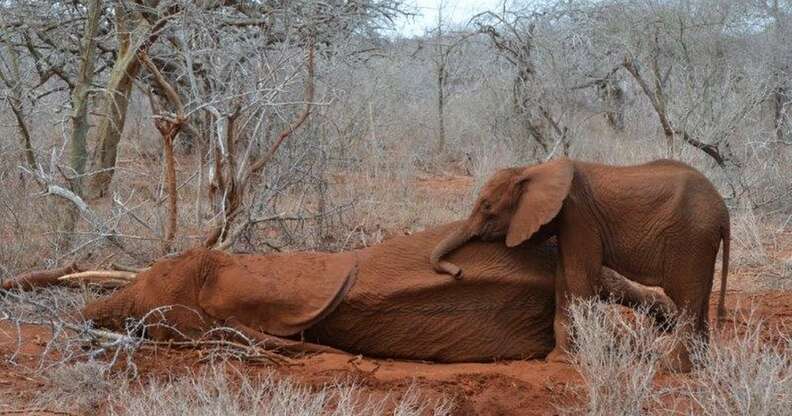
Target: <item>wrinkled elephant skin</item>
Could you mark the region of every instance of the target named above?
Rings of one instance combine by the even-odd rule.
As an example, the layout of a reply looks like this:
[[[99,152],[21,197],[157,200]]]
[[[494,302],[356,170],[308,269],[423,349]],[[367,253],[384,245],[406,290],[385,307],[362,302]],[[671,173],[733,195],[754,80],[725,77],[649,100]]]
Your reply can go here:
[[[471,242],[450,255],[449,260],[465,268],[465,279],[431,278],[435,273],[428,261],[428,253],[445,236],[458,227],[458,222],[409,236],[395,238],[373,247],[339,254],[301,253],[262,255],[229,255],[221,252],[198,249],[156,263],[133,284],[107,298],[88,305],[83,316],[105,326],[118,328],[126,317],[142,318],[152,308],[168,305],[184,305],[164,312],[168,323],[189,336],[196,336],[216,325],[232,322],[253,332],[282,336],[301,336],[307,341],[369,356],[454,362],[541,357],[553,349],[554,279],[557,257],[555,247],[549,244],[508,249],[501,243]],[[604,280],[625,304],[634,304],[656,299],[665,313],[671,304],[665,297],[641,287],[604,268]],[[157,339],[179,338],[172,329],[154,326],[146,334]],[[153,322],[160,315],[152,315],[147,319]]]
[[[560,158],[541,164],[503,169],[495,173],[483,187],[469,216],[455,232],[450,233],[430,253],[430,261],[436,271],[459,277],[467,274],[466,268],[445,257],[471,240],[501,241],[508,247],[540,244],[550,236],[556,236],[560,253],[555,322],[556,347],[548,360],[564,360],[571,345],[568,300],[598,296],[602,288],[600,276],[604,265],[641,284],[661,287],[680,309],[687,322],[682,328],[684,338],[706,341],[709,333],[708,304],[719,246],[723,245],[718,318],[723,318],[729,258],[730,232],[729,210],[714,185],[700,172],[688,165],[674,160],[659,160],[634,166],[613,166]],[[681,349],[673,353],[676,370],[688,372],[691,368],[688,351]]]

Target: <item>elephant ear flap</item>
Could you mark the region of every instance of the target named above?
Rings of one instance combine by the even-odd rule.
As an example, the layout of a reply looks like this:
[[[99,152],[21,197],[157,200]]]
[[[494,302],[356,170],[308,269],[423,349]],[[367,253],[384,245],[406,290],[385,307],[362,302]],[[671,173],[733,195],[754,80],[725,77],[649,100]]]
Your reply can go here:
[[[521,175],[514,179],[513,192],[519,192],[518,202],[507,232],[506,243],[507,247],[514,247],[529,239],[541,226],[549,222],[557,216],[565,199],[569,193],[573,177],[573,164],[569,159],[563,158],[526,168]]]

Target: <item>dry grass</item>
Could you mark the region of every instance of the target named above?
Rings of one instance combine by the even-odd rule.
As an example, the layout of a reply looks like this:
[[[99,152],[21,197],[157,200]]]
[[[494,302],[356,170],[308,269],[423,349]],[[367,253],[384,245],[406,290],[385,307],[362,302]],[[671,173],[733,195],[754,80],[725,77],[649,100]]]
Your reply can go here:
[[[661,331],[653,325],[653,320],[640,311],[625,310],[597,300],[587,300],[573,303],[570,308],[570,326],[574,334],[574,353],[573,364],[581,375],[584,388],[579,394],[583,405],[564,411],[574,414],[626,416],[643,414],[644,408],[658,401],[658,393],[652,383],[659,369],[660,361],[669,344],[661,336]]]
[[[561,408],[566,414],[607,415],[624,415],[669,414],[778,416],[787,415],[792,407],[792,340],[784,328],[768,328],[751,308],[735,316],[732,326],[715,333],[709,345],[698,344],[693,353],[698,368],[689,374],[677,377],[677,383],[659,384],[656,379],[663,355],[674,342],[679,342],[678,334],[661,335],[648,318],[637,312],[626,312],[601,301],[582,301],[572,306],[572,326],[575,332],[575,352],[574,365],[583,379],[582,389],[574,390],[579,406]]]
[[[709,348],[699,347],[695,354],[702,367],[687,384],[684,392],[693,404],[696,414],[708,416],[735,416],[739,415],[768,416],[788,415],[792,406],[792,338],[777,329],[768,329],[761,319],[749,307],[748,312],[738,314],[731,328],[726,328],[727,336],[720,334],[711,342]]]
[[[787,289],[792,287],[792,257],[787,247],[790,241],[789,230],[792,225],[789,221],[753,208],[744,201],[739,208],[732,210],[732,238],[730,270],[735,271],[746,270],[751,275],[750,279],[730,279],[730,287],[745,290],[768,289]]]
[[[49,374],[49,384],[30,406],[34,408],[45,408],[89,414],[100,413],[123,416],[152,415],[182,415],[341,416],[377,416],[381,415],[406,416],[448,416],[453,409],[452,401],[427,399],[413,383],[399,396],[387,395],[377,397],[365,388],[354,383],[338,382],[316,387],[299,384],[292,380],[274,375],[247,374],[228,364],[217,363],[197,371],[171,377],[128,379],[115,377],[104,371],[104,367],[95,363],[79,363],[61,367]]]
[[[31,404],[33,408],[49,408],[73,411],[82,414],[95,414],[118,386],[114,383],[114,379],[108,376],[106,366],[94,361],[86,361],[60,365],[46,372],[45,375],[48,380],[48,385],[35,398]]]

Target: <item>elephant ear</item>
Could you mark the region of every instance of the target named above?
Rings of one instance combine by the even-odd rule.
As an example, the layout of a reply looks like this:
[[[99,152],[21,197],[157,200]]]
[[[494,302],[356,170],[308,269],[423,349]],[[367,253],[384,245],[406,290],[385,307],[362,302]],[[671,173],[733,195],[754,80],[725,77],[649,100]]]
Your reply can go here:
[[[514,192],[520,192],[519,200],[508,229],[506,239],[506,246],[511,247],[517,246],[527,240],[543,225],[551,221],[559,212],[565,199],[569,193],[574,173],[573,164],[569,159],[563,158],[526,168],[514,181]]]
[[[206,273],[198,298],[201,309],[209,316],[222,322],[234,318],[240,323],[258,331],[277,336],[292,336],[326,318],[344,299],[355,283],[357,274],[357,256],[353,253],[328,254],[303,252],[273,255],[241,255],[229,256],[226,263]]]

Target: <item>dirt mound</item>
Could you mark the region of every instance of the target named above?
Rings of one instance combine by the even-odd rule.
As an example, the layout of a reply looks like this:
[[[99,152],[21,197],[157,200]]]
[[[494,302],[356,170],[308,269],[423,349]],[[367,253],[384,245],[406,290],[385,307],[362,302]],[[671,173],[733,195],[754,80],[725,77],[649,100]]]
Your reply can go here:
[[[378,397],[403,394],[414,382],[426,399],[445,397],[454,399],[456,406],[454,415],[547,415],[556,413],[556,405],[570,404],[570,391],[581,383],[576,373],[570,366],[536,360],[508,361],[488,363],[439,364],[415,361],[382,360],[329,353],[321,353],[297,359],[295,365],[274,368],[278,377],[287,377],[300,383],[317,387],[337,381],[355,381],[367,393]],[[22,346],[15,357],[18,367],[4,362],[0,368],[0,396],[16,399],[19,403],[29,400],[46,385],[47,379],[32,377],[21,369],[25,367],[35,367],[51,334],[47,328],[34,326],[22,326],[18,339],[16,328],[6,322],[0,322],[0,355],[7,358],[17,351],[17,342]],[[785,334],[792,334],[792,292],[729,293],[726,300],[729,312],[725,328],[740,328],[744,323],[742,319],[743,313],[753,309],[756,315],[767,323],[767,328],[783,328]],[[139,350],[133,358],[142,377],[167,378],[179,373],[198,370],[206,365],[199,350],[162,348]],[[235,368],[248,374],[269,373],[273,367],[248,365],[236,363]],[[656,382],[668,385],[683,376],[661,375]],[[717,293],[712,296],[711,306],[713,313],[717,300]],[[774,338],[773,331],[767,329],[768,342]]]

